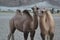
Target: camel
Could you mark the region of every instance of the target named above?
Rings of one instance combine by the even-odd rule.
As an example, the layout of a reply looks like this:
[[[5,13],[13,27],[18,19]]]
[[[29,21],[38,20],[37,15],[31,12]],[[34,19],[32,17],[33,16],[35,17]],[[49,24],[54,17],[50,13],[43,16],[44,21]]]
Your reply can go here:
[[[40,36],[41,35],[42,40],[47,40],[45,39],[49,40],[53,40],[55,28],[55,23],[52,15],[50,11],[51,10],[42,9],[44,10],[40,10],[39,19],[39,23],[41,32]],[[40,14],[41,14],[41,15],[40,16]]]
[[[35,30],[37,29],[38,25],[37,17],[36,13],[32,13],[34,14],[33,17],[32,17],[28,11],[29,10],[23,10],[22,12],[19,10],[17,10],[15,16],[11,18],[9,22],[10,28],[10,33],[8,35],[8,40],[10,40],[11,37],[13,38],[11,40],[14,40],[14,33],[16,29],[20,31],[21,32],[23,32],[24,36],[24,40],[27,40],[29,32],[30,32],[30,36],[31,40],[34,40]]]

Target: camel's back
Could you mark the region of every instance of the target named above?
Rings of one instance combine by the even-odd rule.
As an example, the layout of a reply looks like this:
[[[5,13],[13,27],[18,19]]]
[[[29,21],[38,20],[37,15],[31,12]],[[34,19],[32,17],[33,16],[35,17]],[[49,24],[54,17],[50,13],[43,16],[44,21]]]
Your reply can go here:
[[[50,11],[48,11],[48,18],[47,16],[48,20],[49,30],[50,32],[54,32],[55,30],[55,22],[53,17]]]
[[[52,21],[54,21],[53,17],[50,11],[48,11],[48,18]]]

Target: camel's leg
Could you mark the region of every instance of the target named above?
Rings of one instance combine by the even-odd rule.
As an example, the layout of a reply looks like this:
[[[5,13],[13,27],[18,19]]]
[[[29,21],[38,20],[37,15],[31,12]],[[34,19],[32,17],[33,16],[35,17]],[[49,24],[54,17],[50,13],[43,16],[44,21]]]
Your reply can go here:
[[[42,40],[45,40],[45,35],[41,33],[40,33]]]
[[[14,40],[14,34],[12,34],[11,39],[12,40]]]
[[[14,40],[14,33],[16,29],[14,28],[12,32],[12,36],[11,34],[12,39],[10,40]]]
[[[6,40],[10,40],[12,33],[9,33],[8,35],[8,39]]]
[[[15,29],[14,27],[11,31],[10,29],[10,33],[8,35],[8,39],[6,40],[10,40],[11,37],[13,38],[11,40],[14,40],[14,35],[13,35],[15,31]]]
[[[46,35],[42,33],[40,34],[42,39],[43,40],[47,40],[47,35]]]
[[[53,40],[54,34],[55,33],[50,33],[50,40]]]
[[[24,32],[24,40],[27,40],[29,32]]]
[[[48,39],[48,35],[46,34],[45,36],[45,40],[48,40],[47,37]]]
[[[50,40],[50,35],[48,33],[47,38],[47,40]]]
[[[36,31],[32,31],[31,33],[30,31],[30,36],[31,40],[34,40],[35,32]]]

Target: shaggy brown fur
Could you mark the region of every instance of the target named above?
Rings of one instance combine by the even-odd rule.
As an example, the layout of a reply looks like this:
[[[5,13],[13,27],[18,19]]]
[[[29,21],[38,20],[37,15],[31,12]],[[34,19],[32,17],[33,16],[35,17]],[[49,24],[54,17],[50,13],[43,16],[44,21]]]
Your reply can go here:
[[[18,9],[14,17],[10,19],[9,23],[10,25],[10,33],[8,35],[8,40],[10,40],[11,36],[12,38],[12,40],[14,40],[14,35],[13,35],[16,29],[17,29],[22,32],[24,33],[24,40],[27,40],[29,32],[30,32],[30,34],[31,40],[34,40],[35,30],[36,30],[38,26],[37,25],[37,17],[36,19],[37,16],[34,17],[33,15],[33,19],[31,16],[28,11],[29,10],[25,10],[22,12],[21,13]],[[24,13],[23,14],[23,15],[20,14]],[[35,21],[36,21],[36,22],[35,23]]]

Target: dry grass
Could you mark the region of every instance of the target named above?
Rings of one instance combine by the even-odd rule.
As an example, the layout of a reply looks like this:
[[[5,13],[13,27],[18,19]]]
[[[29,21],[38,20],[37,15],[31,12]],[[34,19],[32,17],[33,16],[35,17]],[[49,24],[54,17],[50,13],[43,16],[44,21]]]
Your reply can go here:
[[[59,16],[60,16],[60,13],[56,14]]]
[[[60,13],[56,13],[52,15],[59,16],[60,16]]]

